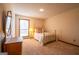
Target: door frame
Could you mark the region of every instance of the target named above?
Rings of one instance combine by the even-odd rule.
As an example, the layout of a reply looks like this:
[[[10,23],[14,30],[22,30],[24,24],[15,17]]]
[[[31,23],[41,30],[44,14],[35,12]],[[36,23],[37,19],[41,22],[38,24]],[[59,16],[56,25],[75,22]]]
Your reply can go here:
[[[20,35],[20,20],[27,20],[28,22],[28,36],[23,36],[25,37],[29,37],[29,33],[30,25],[30,20],[28,19],[19,19],[19,37]]]

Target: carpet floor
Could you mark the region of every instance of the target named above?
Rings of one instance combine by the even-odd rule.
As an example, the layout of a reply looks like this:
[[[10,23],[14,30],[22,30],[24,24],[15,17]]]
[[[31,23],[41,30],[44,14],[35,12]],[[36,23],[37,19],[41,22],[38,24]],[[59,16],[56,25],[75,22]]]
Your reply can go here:
[[[43,46],[37,41],[33,39],[25,39],[23,40],[22,49],[22,55],[79,55],[79,47],[65,43],[60,41],[52,42],[48,44]]]

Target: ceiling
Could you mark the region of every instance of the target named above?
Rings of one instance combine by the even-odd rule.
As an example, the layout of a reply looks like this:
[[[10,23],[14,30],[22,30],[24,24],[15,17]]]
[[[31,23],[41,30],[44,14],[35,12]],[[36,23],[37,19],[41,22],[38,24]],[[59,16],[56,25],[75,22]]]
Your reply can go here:
[[[21,15],[27,16],[40,18],[44,18],[44,19],[48,18],[52,16],[54,16],[58,14],[72,9],[75,8],[79,7],[79,4],[75,3],[77,4],[68,4],[64,3],[66,4],[62,3],[64,4],[56,3],[58,4],[54,3],[12,3],[14,4],[10,4],[8,5],[12,7],[10,8],[13,8],[15,13]],[[40,12],[39,9],[42,8],[46,11],[43,12]]]

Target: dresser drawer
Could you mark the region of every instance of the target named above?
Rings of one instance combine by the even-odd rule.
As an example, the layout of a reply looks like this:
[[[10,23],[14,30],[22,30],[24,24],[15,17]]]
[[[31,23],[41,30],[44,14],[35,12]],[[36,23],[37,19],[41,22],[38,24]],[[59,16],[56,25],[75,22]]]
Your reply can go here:
[[[16,42],[18,43],[14,43],[6,44],[7,51],[9,55],[17,55],[21,54],[22,50],[22,42]]]

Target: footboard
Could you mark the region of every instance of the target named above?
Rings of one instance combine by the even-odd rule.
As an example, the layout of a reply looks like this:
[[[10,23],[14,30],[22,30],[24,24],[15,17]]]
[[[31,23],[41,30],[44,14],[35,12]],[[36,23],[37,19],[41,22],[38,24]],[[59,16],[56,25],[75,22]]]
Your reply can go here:
[[[42,41],[42,44],[46,44],[51,42],[54,41],[55,41],[55,35],[49,35],[45,36],[45,34]]]
[[[35,34],[34,38],[42,45],[46,44],[50,42],[55,41],[55,34],[45,33],[35,33]]]

